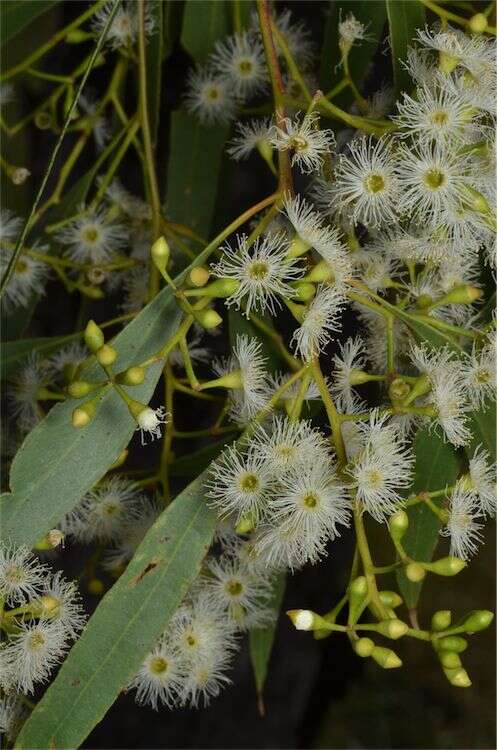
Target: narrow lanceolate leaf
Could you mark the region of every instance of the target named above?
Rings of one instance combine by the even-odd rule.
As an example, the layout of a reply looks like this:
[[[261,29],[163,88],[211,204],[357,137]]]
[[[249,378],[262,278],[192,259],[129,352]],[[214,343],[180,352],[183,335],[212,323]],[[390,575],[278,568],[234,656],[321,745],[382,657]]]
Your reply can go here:
[[[418,432],[414,441],[415,469],[414,483],[409,491],[416,494],[423,491],[436,491],[454,483],[458,475],[459,465],[455,449],[441,437],[427,427]],[[409,528],[402,542],[407,554],[415,560],[430,561],[434,553],[439,538],[440,522],[436,515],[422,502],[408,508]],[[397,575],[400,589],[408,608],[415,608],[420,595],[422,584],[409,582],[402,570]]]
[[[203,0],[199,2],[195,0],[186,0],[185,4],[181,37],[181,44],[197,62],[204,62],[213,49],[215,42],[220,38],[226,36],[229,30],[228,20],[229,4],[223,0]]]
[[[199,477],[182,492],[150,529],[124,573],[105,596],[63,665],[55,681],[49,688],[20,733],[16,745],[19,750],[31,748],[78,748],[133,677],[147,653],[164,630],[200,570],[201,563],[212,541],[216,519],[203,500],[202,477]]]
[[[271,605],[275,615],[275,619],[274,623],[264,628],[255,628],[250,631],[249,642],[250,654],[256,688],[259,699],[259,705],[263,712],[262,695],[268,671],[269,661],[274,641],[277,619],[281,607],[285,586],[285,578],[284,574],[280,574],[274,579],[272,601]]]
[[[1,4],[0,9],[0,45],[2,46],[7,42],[12,39],[47,11],[60,2],[60,0],[10,0]]]
[[[126,446],[133,434],[136,424],[120,397],[110,389],[102,400],[94,418],[88,426],[82,429],[73,428],[71,422],[72,411],[79,402],[73,399],[55,406],[44,419],[27,437],[13,461],[10,476],[10,493],[0,497],[0,516],[2,520],[2,536],[20,544],[30,546],[57,523],[104,474]],[[169,288],[165,288],[112,342],[117,351],[119,368],[124,369],[133,364],[138,364],[156,353],[177,330],[181,315]],[[131,397],[144,403],[150,400],[161,372],[161,364],[148,367],[146,379],[142,385],[129,390]],[[84,373],[89,380],[101,379],[102,373],[96,365]],[[195,262],[201,263],[204,258],[201,254]],[[175,279],[180,284],[184,274]]]
[[[202,125],[196,117],[182,111],[172,113],[170,140],[170,157],[167,174],[167,198],[166,207],[167,217],[176,222],[185,224],[203,237],[209,233],[215,206],[219,171],[224,145],[228,135],[228,127],[223,125],[208,127]]]
[[[423,4],[414,0],[386,0],[386,4],[389,27],[389,33],[395,86],[397,95],[404,91],[409,91],[412,86],[408,73],[401,63],[407,59],[407,47],[412,44],[417,29],[423,27],[425,20],[425,10]]]
[[[495,402],[487,402],[481,410],[476,411],[469,413],[469,427],[473,436],[471,443],[466,449],[468,458],[472,458],[477,447],[480,445],[489,452],[495,462],[496,458],[496,444],[497,440],[496,431],[496,407]]]

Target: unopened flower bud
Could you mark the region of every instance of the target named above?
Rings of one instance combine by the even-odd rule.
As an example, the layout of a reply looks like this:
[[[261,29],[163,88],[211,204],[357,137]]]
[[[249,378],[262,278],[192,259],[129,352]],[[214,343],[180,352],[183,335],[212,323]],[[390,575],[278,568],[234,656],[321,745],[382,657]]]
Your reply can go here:
[[[367,581],[364,576],[359,576],[351,582],[348,589],[349,599],[349,617],[352,622],[357,622],[368,601],[368,590]]]
[[[49,129],[52,125],[53,121],[51,116],[47,111],[42,111],[35,114],[34,122],[36,127],[41,130],[45,130]]]
[[[469,29],[476,34],[483,33],[487,29],[488,23],[487,17],[482,13],[477,13],[470,18],[468,22]]]
[[[215,310],[211,309],[205,310],[196,310],[194,314],[196,319],[201,326],[208,330],[214,329],[222,323],[222,318]]]
[[[62,543],[64,539],[64,534],[58,529],[52,529],[40,540],[34,545],[34,549],[42,551],[50,550],[54,549]]]
[[[93,36],[90,32],[86,32],[80,29],[74,29],[67,34],[65,38],[66,43],[71,44],[76,44],[84,42],[93,37]]]
[[[81,398],[87,395],[91,392],[93,384],[89,383],[90,382],[79,380],[81,381],[74,381],[70,383],[67,389],[70,396],[74,398]]]
[[[326,260],[322,260],[315,265],[304,278],[305,278],[305,281],[313,282],[317,283],[321,282],[332,281],[334,280],[334,275],[332,269]]]
[[[199,288],[191,289],[185,291],[185,297],[200,297],[223,298],[227,298],[236,293],[240,286],[240,282],[236,279],[226,278],[220,278],[207,285]]]
[[[443,649],[444,650],[453,651],[457,653],[461,653],[465,651],[468,644],[466,640],[460,636],[446,636],[439,639],[435,639],[433,642],[437,650]]]
[[[88,591],[93,595],[98,596],[102,594],[104,590],[104,584],[100,579],[94,578],[88,582]]]
[[[442,72],[446,74],[450,74],[457,66],[459,62],[459,59],[448,54],[444,52],[440,51],[439,54],[439,68]]]
[[[113,364],[116,360],[118,355],[116,350],[111,346],[105,343],[96,353],[97,359],[102,366],[107,367]]]
[[[404,636],[408,632],[409,628],[407,624],[397,619],[391,619],[378,623],[377,632],[378,632],[388,638],[396,640]]]
[[[314,284],[306,282],[299,282],[295,285],[296,299],[303,302],[308,302],[314,298],[316,291]]]
[[[404,536],[409,526],[409,519],[407,513],[403,510],[399,510],[392,515],[389,520],[388,525],[391,536],[397,541],[400,541]]]
[[[105,343],[104,335],[102,331],[96,323],[92,320],[90,320],[87,325],[85,330],[84,337],[85,342],[89,349],[95,354]]]
[[[366,658],[371,656],[375,647],[374,642],[370,638],[366,637],[362,637],[353,643],[354,649],[357,655],[363,658]]]
[[[299,630],[309,631],[312,630],[315,624],[316,616],[312,611],[308,610],[296,609],[298,610],[291,610],[287,611],[287,614],[291,620],[296,629]]]
[[[422,565],[416,562],[408,564],[405,568],[405,573],[408,580],[414,583],[420,582],[425,578],[426,572]]]
[[[452,576],[456,575],[464,569],[468,565],[465,561],[452,556],[448,556],[438,560],[433,563],[422,563],[423,568],[438,575],[447,576]]]
[[[304,240],[296,233],[290,242],[289,247],[287,254],[287,258],[295,258],[301,256],[312,246]]]
[[[447,678],[452,685],[456,687],[468,688],[472,684],[468,674],[464,668],[460,667],[455,669],[448,669],[444,668],[444,672]]]
[[[453,289],[442,298],[437,301],[436,306],[444,306],[450,304],[472,304],[483,296],[483,291],[477,287],[470,285],[461,285]]]
[[[257,142],[257,148],[262,158],[267,162],[271,164],[273,156],[273,150],[271,144],[268,139],[264,138],[260,138]]]
[[[452,616],[451,611],[447,610],[441,610],[434,613],[431,620],[431,627],[432,631],[438,632],[443,631],[450,627]]]
[[[481,631],[489,627],[494,618],[493,612],[486,610],[477,610],[472,612],[463,620],[463,625],[467,633],[472,633]]]
[[[402,666],[402,662],[395,652],[386,648],[375,646],[370,656],[383,668],[386,669],[397,668]]]
[[[144,380],[146,372],[144,367],[138,366],[132,366],[123,372],[118,374],[115,379],[119,383],[124,385],[133,386],[140,385]]]
[[[461,660],[458,654],[453,651],[448,651],[442,648],[438,654],[440,662],[444,668],[449,669],[455,669],[462,666]]]
[[[411,388],[409,384],[401,378],[399,377],[394,379],[391,383],[389,387],[389,395],[392,402],[403,401],[410,393]]]
[[[161,274],[164,274],[170,257],[170,248],[165,238],[161,235],[153,244],[151,248],[151,256],[156,267],[157,267]]]
[[[100,398],[99,394],[74,410],[72,414],[72,422],[73,426],[79,428],[87,426],[94,417]]]
[[[242,517],[238,522],[235,527],[235,533],[242,535],[250,533],[254,528],[254,518],[249,515]]]
[[[206,285],[210,277],[210,271],[204,266],[197,266],[191,270],[188,277],[188,280],[191,285],[195,287],[202,287]]]
[[[403,599],[397,592],[384,590],[379,592],[379,596],[381,601],[385,606],[393,609],[399,606],[403,603]]]

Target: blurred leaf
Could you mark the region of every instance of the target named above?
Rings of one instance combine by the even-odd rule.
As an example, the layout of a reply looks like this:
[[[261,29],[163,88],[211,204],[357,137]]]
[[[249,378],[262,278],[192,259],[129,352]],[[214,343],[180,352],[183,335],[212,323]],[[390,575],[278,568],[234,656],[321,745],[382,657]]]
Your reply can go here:
[[[325,93],[337,84],[343,78],[343,69],[338,67],[341,60],[339,45],[338,25],[340,17],[344,20],[350,12],[366,26],[370,38],[353,47],[349,55],[349,65],[352,78],[360,91],[368,75],[368,67],[373,58],[381,40],[386,18],[385,0],[339,0],[330,4],[323,33],[323,44],[321,54],[320,85]],[[353,102],[353,95],[348,88],[332,100],[340,107],[347,107]]]
[[[234,440],[237,434],[235,428],[233,432],[222,439],[208,445],[190,454],[177,458],[171,464],[169,472],[170,476],[179,477],[190,477],[195,476],[206,468],[221,452],[224,446]]]
[[[16,744],[16,748],[77,748],[82,743],[136,673],[144,658],[161,634],[198,574],[213,537],[216,517],[203,500],[203,479],[202,475],[185,489],[151,527],[126,570],[102,600],[79,639],[73,647],[54,682],[49,688],[21,731]]]
[[[401,61],[407,61],[407,48],[411,45],[415,35],[416,29],[424,27],[425,19],[425,9],[422,3],[409,0],[386,0],[386,5],[389,27],[389,32],[395,88],[397,96],[402,92],[411,90],[412,84],[407,70],[401,65]]]
[[[26,357],[32,352],[36,352],[43,357],[57,350],[67,344],[82,338],[82,332],[77,333],[64,336],[44,337],[29,339],[23,339],[16,341],[10,341],[2,344],[0,359],[1,378],[4,379],[11,377],[23,363]]]
[[[223,149],[228,133],[228,126],[206,127],[200,124],[196,117],[182,111],[172,113],[169,151],[170,155],[167,173],[167,217],[174,221],[188,226],[202,236],[206,236],[209,232],[215,206],[219,171]],[[196,7],[203,7],[204,2],[200,2]]]
[[[162,73],[163,47],[164,42],[163,29],[163,4],[162,0],[148,0],[149,9],[155,20],[155,25],[153,34],[147,40],[146,50],[147,84],[147,96],[149,117],[152,143],[156,144],[158,130],[162,85],[161,87]]]
[[[183,0],[162,0],[163,26],[163,59],[168,58],[172,53],[175,44],[180,35],[184,6]]]
[[[452,445],[446,442],[427,426],[418,431],[414,442],[415,466],[414,482],[409,492],[415,493],[438,490],[454,483],[458,473],[459,465],[456,452]],[[430,561],[437,545],[441,523],[425,503],[421,502],[408,508],[409,528],[402,542],[406,553],[415,560]],[[400,590],[409,609],[416,608],[423,583],[410,582],[401,569],[397,575]],[[433,501],[441,504],[442,501]]]
[[[0,4],[0,46],[2,46],[14,37],[52,7],[60,2],[60,0],[9,0]]]
[[[260,708],[263,708],[262,696],[268,670],[269,661],[274,641],[278,615],[281,607],[285,586],[285,576],[282,572],[274,580],[271,607],[275,614],[275,622],[268,626],[263,628],[255,628],[250,631],[249,638],[249,647],[256,688],[260,704]]]
[[[184,9],[183,26],[181,36],[181,43],[198,64],[204,62],[213,49],[215,43],[218,39],[227,35],[229,31],[227,3],[223,0],[203,0],[199,3],[195,0],[186,0]]]
[[[472,458],[477,447],[481,445],[488,451],[495,461],[497,457],[496,454],[496,445],[497,441],[496,434],[496,402],[486,403],[485,408],[478,411],[474,411],[469,414],[469,427],[473,435],[473,438],[470,444],[466,449],[469,458]]]

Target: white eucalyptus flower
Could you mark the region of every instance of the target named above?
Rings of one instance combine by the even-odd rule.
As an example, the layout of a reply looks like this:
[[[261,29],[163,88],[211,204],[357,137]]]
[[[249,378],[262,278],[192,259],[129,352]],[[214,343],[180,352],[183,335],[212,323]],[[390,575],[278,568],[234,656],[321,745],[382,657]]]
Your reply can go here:
[[[237,107],[237,100],[228,81],[222,78],[210,68],[198,68],[190,72],[187,84],[187,93],[185,97],[185,103],[187,110],[198,117],[202,123],[209,125],[217,123],[227,123],[234,119]]]
[[[223,41],[218,41],[211,59],[213,68],[218,75],[224,80],[237,97],[244,98],[250,97],[265,90],[268,80],[268,76],[265,61],[264,48],[261,41],[248,32],[236,34]]]
[[[318,126],[319,116],[315,111],[302,117],[301,113],[297,113],[294,119],[285,118],[282,128],[274,125],[270,142],[279,151],[293,150],[291,162],[292,166],[297,165],[303,173],[309,173],[320,170],[323,160],[323,156],[329,153],[334,144],[334,136],[331,130],[320,130]]]
[[[3,542],[0,546],[0,595],[7,604],[16,606],[24,604],[38,595],[45,585],[49,574],[48,568],[44,565],[25,547],[18,547]]]
[[[442,536],[449,536],[451,541],[450,554],[464,560],[468,560],[477,553],[479,544],[483,541],[482,532],[483,524],[478,521],[482,520],[481,511],[477,496],[474,492],[468,491],[463,481],[458,481],[450,497],[449,516],[446,526],[441,531]]]
[[[317,289],[316,295],[307,308],[300,326],[294,333],[292,341],[295,341],[295,349],[304,359],[309,360],[318,355],[331,340],[334,333],[338,333],[341,329],[340,315],[345,304],[345,299],[341,290],[334,286],[320,285]]]
[[[58,231],[55,236],[56,240],[62,244],[68,246],[66,253],[73,260],[80,263],[88,263],[99,264],[108,262],[112,255],[123,247],[128,239],[128,230],[123,226],[110,220],[107,215],[106,209],[102,208],[92,211],[85,212],[84,206],[80,208],[81,213]]]
[[[188,675],[188,668],[178,651],[166,636],[162,636],[154,647],[146,656],[134,678],[128,686],[127,690],[136,689],[135,701],[141,705],[149,705],[156,711],[161,704],[171,708],[180,702],[182,691]]]

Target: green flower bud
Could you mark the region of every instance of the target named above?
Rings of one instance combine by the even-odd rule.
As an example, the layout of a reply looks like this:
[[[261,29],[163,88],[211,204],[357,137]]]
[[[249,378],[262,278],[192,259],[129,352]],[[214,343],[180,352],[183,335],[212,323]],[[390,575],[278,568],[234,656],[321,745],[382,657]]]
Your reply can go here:
[[[469,29],[476,34],[483,33],[487,29],[488,23],[487,17],[482,13],[477,13],[470,18],[468,22]]]
[[[362,612],[367,605],[368,597],[368,590],[367,581],[364,576],[360,576],[353,580],[348,588],[349,598],[349,618],[351,622],[357,622]]]
[[[459,62],[458,58],[452,56],[446,53],[439,51],[439,68],[443,73],[450,74],[457,66]]]
[[[357,655],[363,658],[366,658],[371,656],[375,647],[374,642],[370,638],[366,637],[362,637],[353,643],[354,649]]]
[[[155,265],[162,275],[164,275],[170,256],[170,249],[165,237],[161,236],[153,244],[151,248],[151,256]]]
[[[87,395],[92,391],[94,385],[86,381],[74,381],[68,386],[67,390],[70,396],[74,398],[81,398]]]
[[[425,578],[426,572],[423,566],[420,563],[414,562],[408,564],[405,568],[405,573],[408,580],[414,583],[419,583]]]
[[[116,350],[111,346],[105,343],[96,353],[97,359],[102,366],[107,367],[113,364],[116,360],[118,355]]]
[[[94,416],[98,405],[101,399],[100,393],[98,395],[84,403],[74,410],[72,414],[72,422],[73,426],[78,428],[87,426],[90,423]]]
[[[379,633],[391,639],[396,640],[404,636],[408,632],[409,628],[407,624],[397,619],[391,619],[379,623],[376,629]]]
[[[462,664],[459,655],[453,651],[448,651],[443,649],[438,652],[439,659],[443,667],[447,669],[455,669],[462,666]]]
[[[299,282],[294,286],[296,293],[296,298],[300,301],[304,302],[308,302],[314,298],[316,292],[315,287],[312,283],[303,282]]]
[[[448,669],[444,668],[444,672],[446,676],[449,681],[453,686],[458,687],[466,688],[471,686],[472,684],[468,674],[464,668],[460,667],[453,669]]]
[[[492,622],[494,618],[494,613],[487,610],[477,610],[470,613],[463,621],[463,625],[467,633],[473,633],[481,631],[487,628]]]
[[[214,329],[222,323],[222,318],[215,310],[211,309],[205,310],[196,310],[194,314],[197,321],[201,325],[207,330]]]
[[[45,111],[41,111],[36,114],[34,120],[35,125],[38,129],[42,130],[46,130],[52,128],[53,122],[51,115]]]
[[[315,265],[304,278],[305,281],[319,283],[321,282],[332,281],[334,280],[334,275],[332,269],[328,263],[324,259]]]
[[[393,591],[389,591],[385,590],[379,592],[379,596],[381,601],[385,606],[393,609],[401,605],[403,601],[402,597],[397,593]]]
[[[402,662],[395,652],[390,649],[375,646],[370,656],[383,668],[386,669],[397,668],[402,666]]]
[[[424,569],[436,574],[444,576],[452,576],[456,575],[464,569],[468,565],[465,561],[452,556],[448,556],[438,560],[433,563],[423,563],[421,564]]]
[[[101,595],[104,591],[104,584],[100,579],[94,578],[88,582],[88,591],[93,595],[97,596]]]
[[[93,34],[89,32],[82,31],[81,29],[74,29],[67,34],[65,38],[66,43],[71,44],[78,44],[86,41],[89,39],[93,38]]]
[[[88,347],[92,352],[92,353],[96,353],[105,343],[104,336],[103,332],[96,323],[92,320],[90,320],[87,325],[85,330],[84,337],[85,342]]]
[[[436,302],[433,306],[434,307],[444,306],[450,304],[472,304],[483,296],[483,291],[475,286],[469,285],[462,285],[456,287]]]
[[[409,526],[409,519],[407,513],[403,510],[399,510],[391,516],[388,523],[389,529],[391,535],[396,541],[400,541],[404,536]]]
[[[262,138],[257,141],[257,148],[262,158],[268,163],[272,163],[273,154],[273,150],[270,142],[266,138]]]
[[[450,627],[452,616],[451,611],[447,610],[442,610],[434,613],[431,620],[431,629],[436,632],[443,631]]]
[[[202,287],[206,285],[210,277],[210,271],[204,266],[197,266],[191,270],[188,277],[188,280],[191,285],[195,287]]]
[[[461,653],[465,651],[468,645],[467,641],[463,638],[459,636],[446,636],[439,639],[436,639],[433,641],[434,645],[437,650],[442,650],[452,651],[457,653]]]
[[[132,386],[140,385],[144,380],[146,372],[145,368],[140,366],[132,366],[123,372],[118,374],[115,379],[118,383],[125,385]]]
[[[307,308],[306,306],[301,304],[297,304],[288,299],[284,299],[285,303],[295,319],[300,323],[302,323],[305,317],[306,312]]]
[[[298,257],[302,255],[310,249],[311,245],[305,241],[296,233],[290,243],[289,248],[287,255],[288,258],[294,258]]]
[[[239,280],[228,278],[219,278],[208,285],[198,288],[186,290],[184,293],[186,297],[200,297],[223,298],[227,298],[236,293],[239,288],[240,284]]]
[[[254,528],[254,519],[249,515],[242,517],[238,522],[235,527],[235,533],[242,535],[250,533]]]

